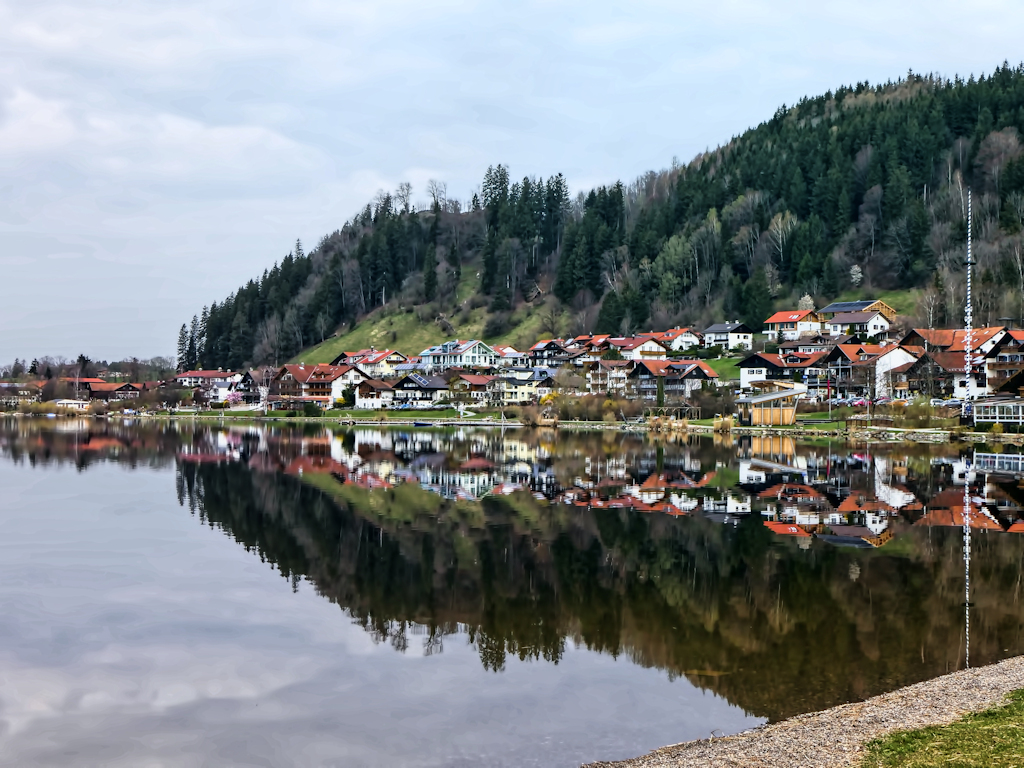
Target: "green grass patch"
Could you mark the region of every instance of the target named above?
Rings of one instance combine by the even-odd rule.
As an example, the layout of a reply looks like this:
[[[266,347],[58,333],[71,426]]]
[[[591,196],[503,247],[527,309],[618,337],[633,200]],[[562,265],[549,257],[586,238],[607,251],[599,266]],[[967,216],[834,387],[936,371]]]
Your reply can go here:
[[[345,328],[336,336],[302,351],[291,362],[328,363],[345,351],[354,351],[371,347],[378,349],[394,349],[408,356],[419,354],[425,349],[453,338],[468,339],[482,339],[488,316],[487,306],[470,309],[445,310],[445,315],[455,329],[455,336],[447,335],[434,320],[421,321],[414,311],[399,310],[396,306],[390,305],[371,312],[353,328]],[[540,337],[541,308],[539,304],[519,306],[510,316],[508,329],[502,335],[484,340],[490,343],[511,344],[518,349],[525,344],[527,349]],[[476,264],[468,264],[463,266],[462,278],[456,291],[459,306],[479,292]]]
[[[710,359],[705,361],[718,375],[721,380],[739,380],[740,376],[738,364],[742,360],[738,358],[721,358],[719,359]]]
[[[862,767],[867,768],[934,768],[955,766],[959,768],[1017,768],[1024,765],[1024,691],[1017,691],[1010,695],[1008,704],[979,713],[968,715],[953,724],[894,733],[869,743]]]

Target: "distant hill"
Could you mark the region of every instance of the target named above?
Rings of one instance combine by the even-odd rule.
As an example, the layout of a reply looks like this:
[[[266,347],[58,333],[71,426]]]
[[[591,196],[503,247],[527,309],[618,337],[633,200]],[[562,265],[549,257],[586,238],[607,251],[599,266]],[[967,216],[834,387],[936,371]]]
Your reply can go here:
[[[806,294],[819,306],[835,298],[880,293],[905,298],[917,322],[933,326],[960,322],[963,299],[963,245],[966,234],[966,189],[973,188],[978,317],[982,323],[1024,315],[1024,168],[1020,136],[1024,128],[1024,68],[1003,65],[990,76],[966,80],[914,75],[876,87],[863,82],[780,108],[769,120],[682,166],[571,196],[562,175],[513,182],[505,166],[488,168],[480,196],[464,202],[446,197],[443,185],[432,184],[430,209],[414,211],[407,184],[393,194],[381,193],[356,216],[306,254],[299,243],[282,261],[181,327],[178,354],[182,366],[232,367],[301,358],[318,359],[344,347],[391,346],[413,353],[443,338],[475,336],[527,346],[543,334],[631,331],[740,318],[757,328],[773,309],[796,306]]]

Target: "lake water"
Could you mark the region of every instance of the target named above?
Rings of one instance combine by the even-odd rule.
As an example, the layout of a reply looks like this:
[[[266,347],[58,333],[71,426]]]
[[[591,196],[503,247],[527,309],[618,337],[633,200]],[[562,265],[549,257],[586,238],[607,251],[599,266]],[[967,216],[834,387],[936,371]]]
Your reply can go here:
[[[630,757],[669,743],[740,731],[763,722],[866,697],[959,668],[964,662],[962,502],[965,479],[975,497],[970,661],[977,665],[1022,652],[1024,537],[1007,531],[1020,514],[1017,457],[942,446],[873,450],[750,439],[656,441],[637,435],[537,431],[198,427],[186,422],[132,423],[0,420],[0,765],[80,766],[573,766],[587,761]],[[785,535],[795,526],[820,536]]]

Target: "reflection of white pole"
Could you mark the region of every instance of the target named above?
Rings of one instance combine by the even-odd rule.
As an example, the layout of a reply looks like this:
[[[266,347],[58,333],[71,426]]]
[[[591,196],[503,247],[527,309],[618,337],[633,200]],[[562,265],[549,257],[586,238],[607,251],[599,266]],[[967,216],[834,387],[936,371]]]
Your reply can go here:
[[[972,226],[971,192],[968,188],[967,228],[966,289],[965,316],[965,395],[961,413],[966,417],[971,417],[973,410],[971,402],[972,392],[972,298],[972,269],[973,265],[971,249]],[[971,503],[969,474],[970,468],[970,458],[965,458],[964,509],[963,518],[964,532],[965,590],[965,667],[970,668],[970,607]]]

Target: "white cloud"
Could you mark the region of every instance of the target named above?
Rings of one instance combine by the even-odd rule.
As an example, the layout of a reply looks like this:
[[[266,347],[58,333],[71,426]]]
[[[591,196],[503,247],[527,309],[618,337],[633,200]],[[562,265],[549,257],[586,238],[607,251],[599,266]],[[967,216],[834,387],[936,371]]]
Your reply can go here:
[[[962,7],[949,1],[896,4],[872,0],[854,9],[805,0],[769,5],[751,0],[725,0],[716,4],[649,0],[624,7],[583,2],[445,3],[308,0],[287,4],[230,0],[120,3],[109,0],[0,0],[0,246],[15,283],[48,285],[57,313],[88,293],[133,297],[141,323],[100,325],[91,331],[94,357],[167,352],[181,320],[281,257],[298,236],[313,242],[355,214],[376,191],[409,179],[419,201],[427,178],[445,179],[451,195],[468,196],[490,163],[507,163],[514,177],[564,173],[572,184],[608,183],[689,158],[770,116],[777,106],[848,82],[897,78],[908,70],[979,74],[1020,53],[1015,31],[1024,24],[1024,6],[990,0],[965,25]],[[30,296],[4,296],[0,286],[0,328],[16,324],[17,334],[0,334],[0,359],[77,351],[63,348],[68,336],[36,321]],[[44,242],[57,253],[84,253],[83,264],[144,264],[148,281],[163,285],[167,303],[154,308],[132,272],[95,271],[54,275]],[[148,341],[133,331],[147,327]]]

